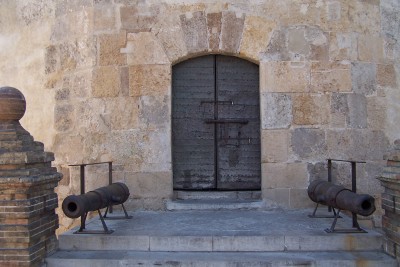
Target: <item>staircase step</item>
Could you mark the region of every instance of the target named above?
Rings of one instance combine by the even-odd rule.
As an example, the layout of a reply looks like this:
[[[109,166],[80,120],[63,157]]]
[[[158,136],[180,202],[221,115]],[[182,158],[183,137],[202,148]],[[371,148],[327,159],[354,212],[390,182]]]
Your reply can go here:
[[[109,228],[115,231],[110,235],[102,234],[93,235],[87,234],[73,234],[73,230],[59,236],[59,246],[61,250],[120,250],[143,251],[229,252],[238,251],[259,251],[266,252],[289,251],[364,251],[381,250],[383,241],[381,234],[372,230],[363,234],[328,234],[323,230],[331,225],[332,219],[313,219],[308,217],[305,211],[293,211],[287,212],[277,211],[177,211],[175,212],[134,212],[132,220],[110,220],[106,221]],[[87,229],[97,230],[102,229],[101,220],[95,219],[87,224]],[[341,228],[347,227],[352,224],[350,218],[338,219],[337,226]]]
[[[186,200],[191,199],[189,200],[200,199],[226,199],[249,200],[260,200],[261,198],[261,191],[174,191],[174,199],[179,200]]]
[[[384,267],[392,267],[397,266],[396,260],[380,252],[238,252],[234,253],[230,252],[153,252],[121,251],[61,251],[45,259],[48,267],[78,267],[85,266],[92,267],[129,266],[183,266],[198,267],[250,266],[254,267],[263,266],[320,266],[329,267],[344,266],[348,267],[353,266],[373,267],[377,266]]]
[[[168,211],[198,210],[256,210],[265,208],[265,205],[263,201],[247,200],[237,199],[224,198],[220,199],[194,199],[176,200],[168,201],[166,205]]]

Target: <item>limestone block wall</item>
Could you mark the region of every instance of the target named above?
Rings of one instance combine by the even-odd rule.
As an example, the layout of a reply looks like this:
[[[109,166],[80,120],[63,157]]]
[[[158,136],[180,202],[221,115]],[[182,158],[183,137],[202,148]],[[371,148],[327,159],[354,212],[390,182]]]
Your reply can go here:
[[[222,54],[240,57],[259,64],[262,138],[262,196],[266,201],[288,208],[299,208],[311,205],[305,192],[310,180],[326,175],[325,159],[329,157],[368,161],[358,167],[360,191],[374,195],[380,200],[381,187],[376,179],[384,167],[383,154],[399,135],[400,107],[399,76],[400,34],[400,4],[395,0],[301,0],[217,1],[191,0],[76,0],[70,1],[19,0],[6,2],[0,9],[5,18],[0,21],[1,29],[14,29],[0,33],[1,42],[8,45],[0,54],[0,82],[12,85],[15,80],[28,99],[32,98],[35,108],[28,112],[23,124],[39,140],[44,141],[55,154],[57,168],[65,175],[57,190],[60,197],[79,191],[78,170],[67,164],[113,160],[115,180],[126,182],[131,191],[132,199],[129,204],[131,209],[164,209],[164,201],[172,197],[171,126],[171,68],[174,64],[199,55]],[[88,167],[88,189],[106,185],[108,175],[106,166]],[[334,170],[337,180],[345,185],[350,183],[350,166],[336,163]],[[68,228],[73,221],[61,217],[61,229]],[[16,65],[14,54],[25,63]],[[375,220],[379,226],[380,215],[378,210]]]

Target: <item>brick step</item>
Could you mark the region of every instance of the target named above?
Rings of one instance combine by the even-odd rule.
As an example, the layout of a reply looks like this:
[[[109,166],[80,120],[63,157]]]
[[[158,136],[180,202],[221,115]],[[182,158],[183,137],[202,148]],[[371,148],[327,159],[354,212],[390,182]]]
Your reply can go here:
[[[382,267],[392,267],[397,266],[396,260],[381,252],[284,252],[189,252],[148,252],[126,251],[60,251],[46,259],[46,267],[70,267],[93,266],[99,267],[122,266],[179,266],[202,267],[206,266],[210,267],[239,266],[250,266],[255,267],[260,266],[320,266],[329,267],[344,266],[348,267],[353,266],[373,267],[377,266]]]

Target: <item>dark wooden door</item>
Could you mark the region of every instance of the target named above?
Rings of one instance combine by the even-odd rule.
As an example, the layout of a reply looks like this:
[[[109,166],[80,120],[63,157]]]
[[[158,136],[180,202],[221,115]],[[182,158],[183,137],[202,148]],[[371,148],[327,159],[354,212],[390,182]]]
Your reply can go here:
[[[172,104],[172,133],[174,189],[205,190],[247,190],[260,189],[261,182],[259,95],[259,71],[257,65],[239,58],[216,55],[195,58],[178,64],[173,67],[173,76],[172,89],[173,95]]]

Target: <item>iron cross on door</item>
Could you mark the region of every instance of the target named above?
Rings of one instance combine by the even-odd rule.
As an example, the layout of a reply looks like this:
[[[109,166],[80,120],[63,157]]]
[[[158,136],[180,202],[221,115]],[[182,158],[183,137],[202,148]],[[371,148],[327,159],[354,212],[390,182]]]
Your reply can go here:
[[[188,60],[173,66],[172,97],[172,143],[174,188],[181,190],[259,190],[261,185],[260,113],[259,102],[259,70],[257,65],[239,58],[219,55],[209,55]]]

